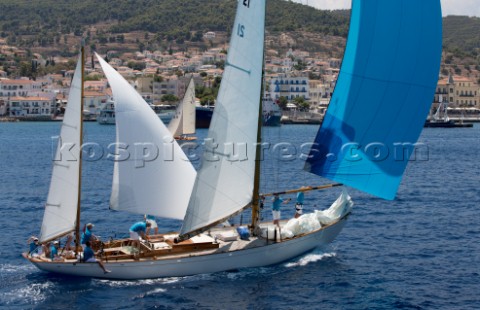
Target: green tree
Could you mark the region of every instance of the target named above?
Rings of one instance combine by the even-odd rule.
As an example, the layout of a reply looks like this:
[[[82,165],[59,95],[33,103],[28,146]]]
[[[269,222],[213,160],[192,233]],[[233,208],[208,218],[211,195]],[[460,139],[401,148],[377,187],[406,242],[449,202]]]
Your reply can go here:
[[[128,67],[132,69],[140,71],[145,69],[146,68],[146,64],[143,62],[129,61],[127,64]]]
[[[162,102],[167,102],[171,103],[176,102],[180,99],[174,95],[170,94],[167,94],[161,97],[161,99]]]
[[[280,96],[278,100],[278,103],[279,105],[283,110],[287,108],[288,100],[286,97],[282,96]]]
[[[203,96],[205,97],[200,98],[200,102],[202,106],[209,105],[214,105],[215,99],[216,98],[212,95],[206,95],[208,96]]]
[[[294,65],[294,69],[298,71],[302,71],[306,69],[306,64],[305,64],[300,60],[297,62],[298,63]]]

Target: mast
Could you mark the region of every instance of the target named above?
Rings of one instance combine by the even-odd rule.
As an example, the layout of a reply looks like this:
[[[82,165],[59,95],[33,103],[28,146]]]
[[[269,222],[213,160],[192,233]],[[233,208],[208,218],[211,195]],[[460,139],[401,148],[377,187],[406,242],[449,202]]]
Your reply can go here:
[[[258,121],[257,126],[258,127],[257,132],[257,138],[255,160],[255,164],[254,181],[252,203],[252,222],[251,227],[252,235],[255,231],[256,226],[257,227],[259,219],[259,215],[260,211],[259,204],[260,197],[259,193],[260,187],[260,176],[261,142],[262,130],[261,132],[262,124],[262,95],[261,95],[259,107]]]
[[[262,85],[260,95],[260,101],[258,113],[257,134],[257,140],[255,158],[254,187],[253,185],[252,211],[252,221],[251,226],[252,234],[254,234],[255,230],[258,225],[260,210],[261,211],[259,207],[260,203],[260,168],[261,154],[262,133],[263,97],[265,89],[265,49],[263,48],[262,75]],[[264,12],[264,21],[266,18],[266,9]],[[265,26],[263,29],[264,37],[265,35]],[[262,43],[265,44],[265,41]]]
[[[80,110],[79,139],[80,143],[79,148],[80,148],[78,161],[79,159],[79,172],[78,176],[79,180],[78,185],[77,210],[76,214],[75,237],[75,254],[78,255],[78,247],[80,244],[80,221],[81,209],[80,211],[81,203],[81,189],[82,181],[81,183],[82,167],[82,156],[83,134],[83,110],[84,88],[84,78],[85,56],[85,43],[82,39],[81,48],[81,87]]]

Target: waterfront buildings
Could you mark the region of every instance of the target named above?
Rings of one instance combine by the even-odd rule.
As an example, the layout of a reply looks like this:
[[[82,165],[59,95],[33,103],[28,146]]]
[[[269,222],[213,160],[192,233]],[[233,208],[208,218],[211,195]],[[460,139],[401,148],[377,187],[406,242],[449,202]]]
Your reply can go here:
[[[467,77],[457,76],[450,75],[448,78],[443,78],[438,82],[434,100],[434,103],[442,102],[457,107],[471,107],[480,108],[480,86],[473,80]]]
[[[195,84],[199,86],[212,87],[223,73],[223,65],[228,47],[222,40],[222,33],[205,33],[205,38],[213,43],[206,49],[193,46],[184,51],[173,51],[169,48],[162,51],[150,51],[146,49],[136,52],[121,53],[113,50],[108,52],[109,61],[137,90],[149,104],[159,105],[164,95],[172,95],[178,98],[182,98],[191,75],[195,76]],[[282,41],[290,47],[282,52],[271,48],[267,50],[265,60],[265,89],[275,101],[284,96],[289,102],[289,106],[294,107],[295,98],[304,98],[309,104],[311,112],[323,113],[332,96],[342,60],[325,53],[304,51],[300,48],[290,48],[294,43],[288,36],[282,35],[275,39]],[[38,116],[42,118],[49,114],[53,117],[62,112],[68,96],[68,90],[73,70],[63,70],[55,74],[51,74],[31,80],[26,78],[16,79],[7,79],[7,72],[0,70],[0,116],[25,117],[34,118]],[[451,76],[439,80],[434,100],[434,108],[440,101],[449,103],[449,107],[480,108],[480,89],[474,72],[471,77]],[[93,116],[98,115],[100,109],[110,97],[111,93],[96,60],[88,58],[88,79],[85,83],[84,113]],[[22,51],[3,42],[0,47],[6,57],[14,52],[23,55]],[[67,58],[55,57],[55,63],[69,63]],[[41,54],[34,54],[35,60],[44,65]],[[267,39],[267,46],[274,39]],[[16,64],[7,64],[10,69]]]
[[[54,112],[55,106],[55,101],[49,98],[41,97],[12,97],[7,100],[7,107],[6,114],[11,117],[32,118],[37,118],[49,119]]]

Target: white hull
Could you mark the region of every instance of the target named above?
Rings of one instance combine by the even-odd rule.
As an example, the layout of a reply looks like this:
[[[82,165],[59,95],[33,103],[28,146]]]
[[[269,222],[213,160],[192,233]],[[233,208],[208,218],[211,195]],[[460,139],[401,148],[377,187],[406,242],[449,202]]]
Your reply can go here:
[[[98,123],[104,125],[115,125],[115,117],[111,117],[112,116],[108,117],[98,117],[97,120]]]
[[[183,276],[224,271],[242,268],[259,267],[277,264],[289,260],[312,250],[326,245],[333,241],[343,228],[346,221],[346,216],[337,222],[309,234],[280,242],[271,241],[268,245],[234,251],[219,250],[201,255],[179,257],[164,259],[145,259],[116,262],[104,262],[106,268],[112,272],[105,274],[97,263],[77,263],[30,261],[38,268],[45,271],[69,275],[113,279],[140,279]]]
[[[106,125],[115,125],[116,123],[116,119],[113,113],[108,113],[108,111],[102,111],[100,115],[97,117],[97,121],[99,124]],[[164,124],[169,124],[169,123],[172,119],[174,115],[174,112],[169,111],[171,112],[167,112],[157,113],[158,116]]]

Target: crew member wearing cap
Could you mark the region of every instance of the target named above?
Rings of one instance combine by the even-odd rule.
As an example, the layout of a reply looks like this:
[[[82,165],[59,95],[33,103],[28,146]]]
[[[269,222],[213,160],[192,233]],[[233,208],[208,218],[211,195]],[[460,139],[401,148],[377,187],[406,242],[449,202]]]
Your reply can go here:
[[[38,257],[40,253],[39,254],[40,244],[38,243],[39,239],[37,237],[33,236],[32,236],[28,239],[29,247],[29,252],[28,252],[31,257]]]
[[[92,232],[92,230],[94,226],[92,223],[87,223],[84,228],[84,232],[82,234],[81,240],[81,244],[86,244],[87,241],[90,241],[97,240],[97,238]]]

